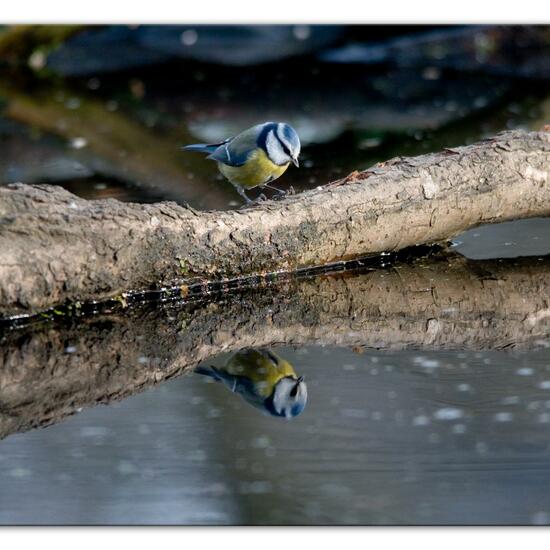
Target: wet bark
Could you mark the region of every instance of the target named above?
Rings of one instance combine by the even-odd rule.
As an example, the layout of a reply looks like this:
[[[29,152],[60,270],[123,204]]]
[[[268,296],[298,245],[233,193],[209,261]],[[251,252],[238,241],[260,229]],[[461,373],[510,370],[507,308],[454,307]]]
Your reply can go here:
[[[291,279],[283,283],[231,294],[222,299],[183,305],[176,302],[153,306],[141,304],[120,314],[100,315],[8,331],[0,341],[0,436],[57,422],[85,407],[120,399],[144,390],[160,382],[189,371],[200,362],[207,361],[219,354],[249,347],[324,345],[351,347],[356,349],[491,350],[550,346],[550,257],[492,261],[469,261],[459,256],[442,255],[374,270],[303,279]]]
[[[202,281],[218,281],[330,263],[447,239],[477,225],[519,218],[550,215],[550,132],[507,132],[476,144],[412,158],[397,158],[311,191],[234,212],[200,212],[168,202],[149,205],[121,203],[113,200],[85,201],[57,187],[16,184],[0,189],[0,316],[34,313],[61,302],[103,300],[129,291],[172,286],[183,286]]]

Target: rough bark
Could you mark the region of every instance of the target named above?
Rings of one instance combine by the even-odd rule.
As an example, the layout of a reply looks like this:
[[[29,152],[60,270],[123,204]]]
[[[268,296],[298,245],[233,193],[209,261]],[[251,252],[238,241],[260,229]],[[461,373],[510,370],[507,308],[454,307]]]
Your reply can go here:
[[[57,187],[16,185],[0,188],[0,316],[31,313],[68,300],[79,301],[101,300],[130,291],[210,280],[222,280],[329,263],[444,240],[477,225],[525,217],[550,215],[550,133],[513,131],[476,144],[412,158],[398,158],[326,186],[294,196],[237,211],[201,213],[173,203],[146,205],[121,203],[113,200],[85,201]]]
[[[183,373],[223,352],[232,352],[247,347],[323,345],[392,349],[470,350],[524,348],[550,345],[550,257],[499,261],[473,261],[443,255],[365,272],[346,273],[307,279],[291,279],[281,284],[247,290],[220,300],[183,305],[175,303],[152,307],[142,304],[121,315],[101,315],[8,331],[0,341],[0,436],[59,421],[82,408],[123,398]]]

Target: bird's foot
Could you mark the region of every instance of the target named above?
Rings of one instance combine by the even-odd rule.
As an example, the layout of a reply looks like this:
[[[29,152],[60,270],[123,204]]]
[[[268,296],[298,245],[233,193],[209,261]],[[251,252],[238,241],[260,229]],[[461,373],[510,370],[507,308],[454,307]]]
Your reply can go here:
[[[235,188],[241,197],[245,200],[245,204],[240,208],[242,208],[254,203],[254,201],[249,198],[246,194],[244,190],[241,186],[235,185]]]
[[[274,190],[277,194],[273,197],[276,199],[281,199],[285,197],[288,193],[288,192],[284,190],[268,184],[264,184],[267,188]]]
[[[247,202],[240,207],[240,209],[246,208],[247,207],[256,205],[268,200],[268,199],[265,194],[261,193],[258,197],[253,200],[252,200],[247,197],[246,196]]]

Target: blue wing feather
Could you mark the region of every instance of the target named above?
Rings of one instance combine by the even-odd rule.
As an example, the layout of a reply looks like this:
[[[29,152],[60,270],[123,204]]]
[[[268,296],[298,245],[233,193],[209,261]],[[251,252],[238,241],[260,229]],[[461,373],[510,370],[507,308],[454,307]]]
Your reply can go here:
[[[236,147],[233,141],[230,141],[219,146],[215,151],[210,154],[207,158],[220,162],[229,166],[236,167],[244,165],[248,159],[253,149],[249,147],[245,148]]]
[[[234,375],[212,366],[199,366],[194,369],[195,373],[208,376],[219,382],[221,382],[233,392],[243,395],[247,400],[251,400],[255,402],[259,399],[262,400],[264,399],[256,395],[255,388],[253,382],[244,376]]]
[[[236,148],[229,148],[230,140],[226,140],[225,142],[214,144],[194,144],[181,147],[184,151],[204,153],[209,154],[206,158],[232,166],[242,166],[246,161],[250,153],[250,150],[242,151]]]
[[[265,149],[265,139],[268,131],[277,127],[277,123],[270,122],[259,124],[235,136],[217,144],[196,144],[183,147],[184,150],[197,152],[208,153],[207,158],[234,167],[243,166],[247,161],[252,153],[260,147]]]

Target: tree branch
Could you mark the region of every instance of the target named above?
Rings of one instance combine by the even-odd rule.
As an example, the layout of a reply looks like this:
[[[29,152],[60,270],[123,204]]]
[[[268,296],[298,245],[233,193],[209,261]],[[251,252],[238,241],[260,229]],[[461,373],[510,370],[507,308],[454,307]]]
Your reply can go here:
[[[56,187],[17,184],[0,189],[0,316],[34,313],[61,302],[102,300],[128,291],[235,278],[277,271],[288,271],[443,240],[481,224],[550,214],[550,132],[507,132],[477,144],[413,158],[398,158],[314,190],[238,211],[201,213],[173,203],[127,204],[112,200],[86,201]]]

